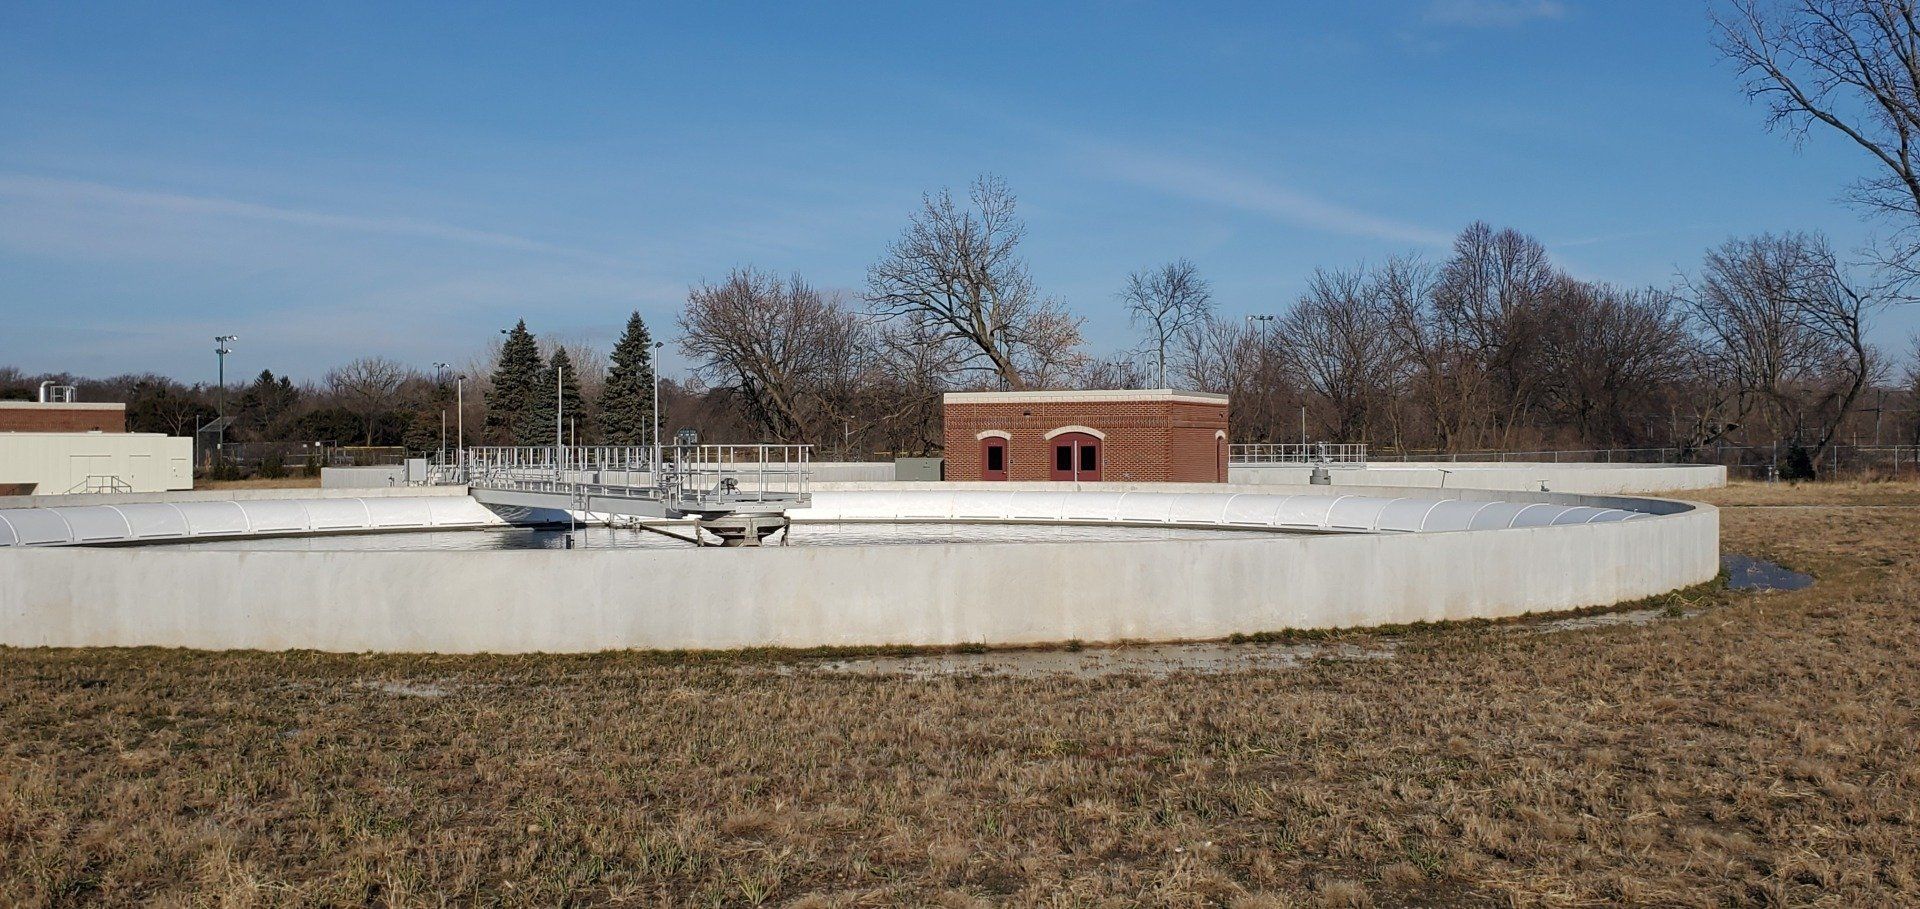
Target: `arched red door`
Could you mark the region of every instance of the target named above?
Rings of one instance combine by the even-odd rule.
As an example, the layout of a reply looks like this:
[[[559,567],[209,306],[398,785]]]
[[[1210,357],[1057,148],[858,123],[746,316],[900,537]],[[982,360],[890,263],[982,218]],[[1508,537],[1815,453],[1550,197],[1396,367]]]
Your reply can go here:
[[[996,437],[989,437],[981,440],[981,479],[1000,481],[1008,480],[1007,440]]]
[[[1050,466],[1051,479],[1056,480],[1096,482],[1101,480],[1103,461],[1103,441],[1089,434],[1074,431],[1055,436],[1049,441],[1052,448],[1052,460]]]

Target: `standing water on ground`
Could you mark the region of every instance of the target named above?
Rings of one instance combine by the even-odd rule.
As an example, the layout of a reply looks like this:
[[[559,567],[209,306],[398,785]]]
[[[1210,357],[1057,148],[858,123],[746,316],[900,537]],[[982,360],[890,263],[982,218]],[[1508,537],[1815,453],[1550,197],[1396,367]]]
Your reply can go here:
[[[1794,571],[1772,562],[1737,554],[1728,554],[1722,556],[1722,565],[1728,576],[1728,588],[1736,590],[1800,590],[1811,586],[1815,580],[1809,575]]]

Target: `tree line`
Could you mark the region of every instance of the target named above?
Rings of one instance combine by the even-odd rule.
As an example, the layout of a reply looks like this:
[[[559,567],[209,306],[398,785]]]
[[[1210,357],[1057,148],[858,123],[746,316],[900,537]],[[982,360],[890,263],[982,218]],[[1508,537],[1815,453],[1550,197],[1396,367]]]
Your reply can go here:
[[[1920,445],[1920,365],[1899,370],[1865,339],[1872,314],[1901,299],[1899,284],[1842,259],[1819,234],[1758,235],[1726,241],[1666,288],[1626,288],[1569,277],[1538,240],[1516,230],[1469,224],[1442,258],[1401,255],[1377,263],[1318,270],[1283,312],[1235,317],[1217,312],[1207,278],[1186,258],[1140,270],[1118,282],[1115,298],[1140,332],[1137,348],[1096,358],[1086,352],[1080,315],[1036,287],[1018,250],[1024,231],[1005,183],[987,177],[959,204],[947,193],[930,194],[856,296],[823,291],[806,280],[745,267],[691,288],[677,322],[677,346],[695,365],[691,380],[661,382],[664,432],[691,427],[707,441],[813,443],[831,457],[929,453],[941,448],[940,394],[950,390],[1174,386],[1230,394],[1234,442],[1276,442],[1309,439],[1369,443],[1381,449],[1447,452],[1664,446],[1683,459],[1715,446],[1790,447],[1812,465],[1850,432]],[[655,339],[637,312],[606,358],[587,346],[539,340],[522,320],[473,364],[427,373],[382,357],[361,358],[329,371],[321,383],[298,384],[269,372],[225,392],[147,375],[77,383],[87,399],[127,401],[130,429],[184,434],[226,412],[229,441],[317,440],[435,452],[455,424],[456,376],[464,376],[468,444],[651,444]],[[39,378],[0,370],[0,396],[30,397]]]
[[[1139,331],[1138,347],[1099,358],[1088,354],[1080,336],[1083,319],[1035,286],[1017,250],[1023,231],[1004,183],[988,178],[976,183],[966,206],[944,193],[930,195],[870,274],[864,295],[825,294],[798,275],[782,277],[746,267],[692,290],[679,322],[681,349],[695,361],[697,377],[735,404],[734,423],[758,438],[834,446],[850,435],[881,451],[929,451],[939,447],[938,395],[948,390],[1175,386],[1230,394],[1234,442],[1277,442],[1307,437],[1394,449],[1450,452],[1560,448],[1667,447],[1686,458],[1712,445],[1798,446],[1817,463],[1872,398],[1886,438],[1920,442],[1920,372],[1896,373],[1865,338],[1871,314],[1899,298],[1890,287],[1844,262],[1818,234],[1763,235],[1729,240],[1666,288],[1629,288],[1573,278],[1554,263],[1543,243],[1523,233],[1476,222],[1460,232],[1445,257],[1396,256],[1377,263],[1314,271],[1300,296],[1278,313],[1234,317],[1217,312],[1208,281],[1190,260],[1178,259],[1125,276],[1115,296]]]
[[[189,384],[156,374],[133,374],[97,379],[61,374],[28,375],[14,367],[0,367],[0,399],[31,400],[44,380],[75,387],[82,401],[125,402],[129,431],[189,435],[225,416],[224,442],[403,448],[419,456],[457,445],[463,422],[467,444],[545,445],[554,443],[556,422],[564,426],[568,444],[651,445],[655,346],[642,316],[634,312],[609,356],[603,357],[587,345],[536,339],[523,321],[503,332],[504,341],[465,365],[439,363],[430,371],[379,356],[361,357],[327,371],[322,381],[298,383],[265,369],[250,381],[226,388],[210,384]],[[687,393],[670,381],[662,394],[683,399]]]

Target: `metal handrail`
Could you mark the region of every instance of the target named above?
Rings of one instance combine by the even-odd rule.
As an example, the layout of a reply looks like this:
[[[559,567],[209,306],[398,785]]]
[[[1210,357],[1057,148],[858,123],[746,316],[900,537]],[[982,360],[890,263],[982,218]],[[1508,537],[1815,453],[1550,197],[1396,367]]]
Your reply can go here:
[[[481,488],[653,500],[676,505],[694,505],[810,502],[811,445],[677,445],[663,448],[657,471],[651,448],[632,446],[478,446],[453,455],[454,464],[435,464],[429,471],[428,483],[460,483]]]
[[[79,483],[67,490],[67,494],[83,493],[87,494],[106,493],[129,493],[134,491],[131,485],[116,475],[88,475]]]
[[[1366,443],[1338,443],[1317,442],[1313,443],[1242,443],[1229,445],[1229,463],[1233,465],[1278,464],[1346,464],[1363,465],[1367,463],[1368,453]]]

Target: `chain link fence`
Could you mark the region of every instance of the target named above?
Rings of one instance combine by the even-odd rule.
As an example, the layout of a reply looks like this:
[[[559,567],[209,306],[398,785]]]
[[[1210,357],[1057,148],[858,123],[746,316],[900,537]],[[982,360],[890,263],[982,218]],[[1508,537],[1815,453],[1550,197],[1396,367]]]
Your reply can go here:
[[[1433,450],[1372,451],[1369,458],[1376,462],[1437,462],[1646,463],[1693,463],[1726,465],[1730,479],[1770,480],[1779,478],[1791,447],[1787,442],[1760,446],[1722,444],[1689,450],[1673,447],[1564,449],[1521,451],[1496,451],[1448,452]],[[1813,468],[1820,479],[1852,479],[1867,478],[1920,479],[1920,445],[1830,445]]]

